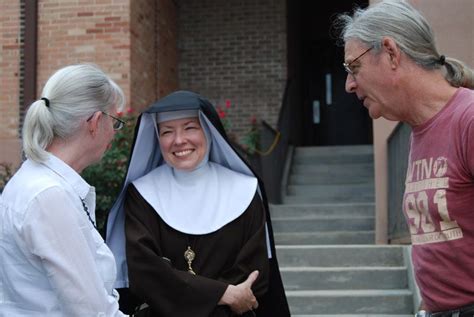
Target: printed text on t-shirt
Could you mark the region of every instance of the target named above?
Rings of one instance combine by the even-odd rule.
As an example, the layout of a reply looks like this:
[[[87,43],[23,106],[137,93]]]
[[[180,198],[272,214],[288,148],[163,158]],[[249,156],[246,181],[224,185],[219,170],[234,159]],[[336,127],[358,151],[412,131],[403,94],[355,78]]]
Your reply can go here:
[[[463,233],[456,221],[451,219],[449,214],[446,197],[446,191],[449,187],[449,177],[446,176],[448,169],[448,162],[446,157],[439,157],[435,160],[432,158],[426,158],[414,161],[408,167],[404,200],[404,207],[407,217],[412,240],[412,244],[422,244],[447,241],[459,239],[463,237]]]

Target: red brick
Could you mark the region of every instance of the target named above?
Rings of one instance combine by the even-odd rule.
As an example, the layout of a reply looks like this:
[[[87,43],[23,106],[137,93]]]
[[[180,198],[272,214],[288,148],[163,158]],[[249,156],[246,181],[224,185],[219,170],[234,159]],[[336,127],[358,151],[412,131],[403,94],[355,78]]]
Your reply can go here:
[[[83,17],[92,16],[95,14],[92,12],[78,12],[77,15],[79,17]]]
[[[88,29],[87,28],[86,33],[102,33],[105,31],[102,29]]]
[[[107,17],[106,16],[105,21],[120,21],[121,19],[121,17]]]

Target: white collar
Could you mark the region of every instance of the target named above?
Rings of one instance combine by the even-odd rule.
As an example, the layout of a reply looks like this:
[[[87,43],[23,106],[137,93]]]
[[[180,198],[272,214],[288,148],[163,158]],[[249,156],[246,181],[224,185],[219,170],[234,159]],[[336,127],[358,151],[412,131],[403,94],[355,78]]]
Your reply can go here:
[[[48,152],[47,158],[42,164],[51,170],[60,177],[64,180],[64,182],[68,183],[71,187],[78,195],[81,199],[85,199],[88,194],[95,189],[87,183],[74,169],[52,153]]]
[[[212,162],[208,163],[193,171],[189,172],[176,170],[166,164],[162,165],[143,177],[133,182],[138,191],[168,225],[178,231],[189,234],[206,234],[216,231],[237,218],[245,211],[250,204],[256,192],[257,184],[257,178],[235,172]]]

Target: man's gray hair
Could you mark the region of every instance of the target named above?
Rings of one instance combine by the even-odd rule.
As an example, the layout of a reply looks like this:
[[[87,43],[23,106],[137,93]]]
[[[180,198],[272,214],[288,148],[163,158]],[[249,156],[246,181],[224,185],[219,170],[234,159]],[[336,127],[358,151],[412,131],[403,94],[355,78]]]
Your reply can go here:
[[[340,37],[345,43],[349,40],[358,40],[368,47],[373,47],[375,52],[380,52],[383,37],[389,37],[393,39],[404,53],[417,64],[427,70],[438,69],[446,66],[445,78],[453,87],[461,87],[474,88],[474,76],[473,71],[460,61],[452,58],[446,58],[439,53],[436,47],[435,38],[432,29],[424,17],[406,1],[400,0],[387,0],[373,5],[366,9],[355,9],[353,16],[346,14],[339,15],[335,25],[342,30]]]

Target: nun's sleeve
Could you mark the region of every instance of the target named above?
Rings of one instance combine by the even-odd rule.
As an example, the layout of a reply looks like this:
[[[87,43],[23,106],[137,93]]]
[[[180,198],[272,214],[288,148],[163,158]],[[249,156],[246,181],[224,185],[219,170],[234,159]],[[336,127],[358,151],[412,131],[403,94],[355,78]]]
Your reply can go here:
[[[125,205],[126,217],[125,226],[127,259],[130,288],[133,293],[150,306],[156,315],[163,316],[185,317],[194,316],[209,316],[226,290],[228,284],[223,281],[214,280],[205,277],[192,275],[187,272],[175,269],[167,259],[160,256],[163,254],[155,237],[157,233],[152,231],[157,229],[154,225],[156,216],[150,209],[146,202],[132,184],[128,187]]]
[[[269,262],[266,241],[266,235],[265,214],[260,196],[256,193],[250,205],[238,221],[241,223],[241,231],[243,235],[242,240],[242,246],[231,267],[222,274],[219,279],[230,284],[236,285],[246,280],[249,274],[255,270],[259,270],[259,275],[252,287],[253,292],[257,299],[263,295],[267,290],[269,278]]]

